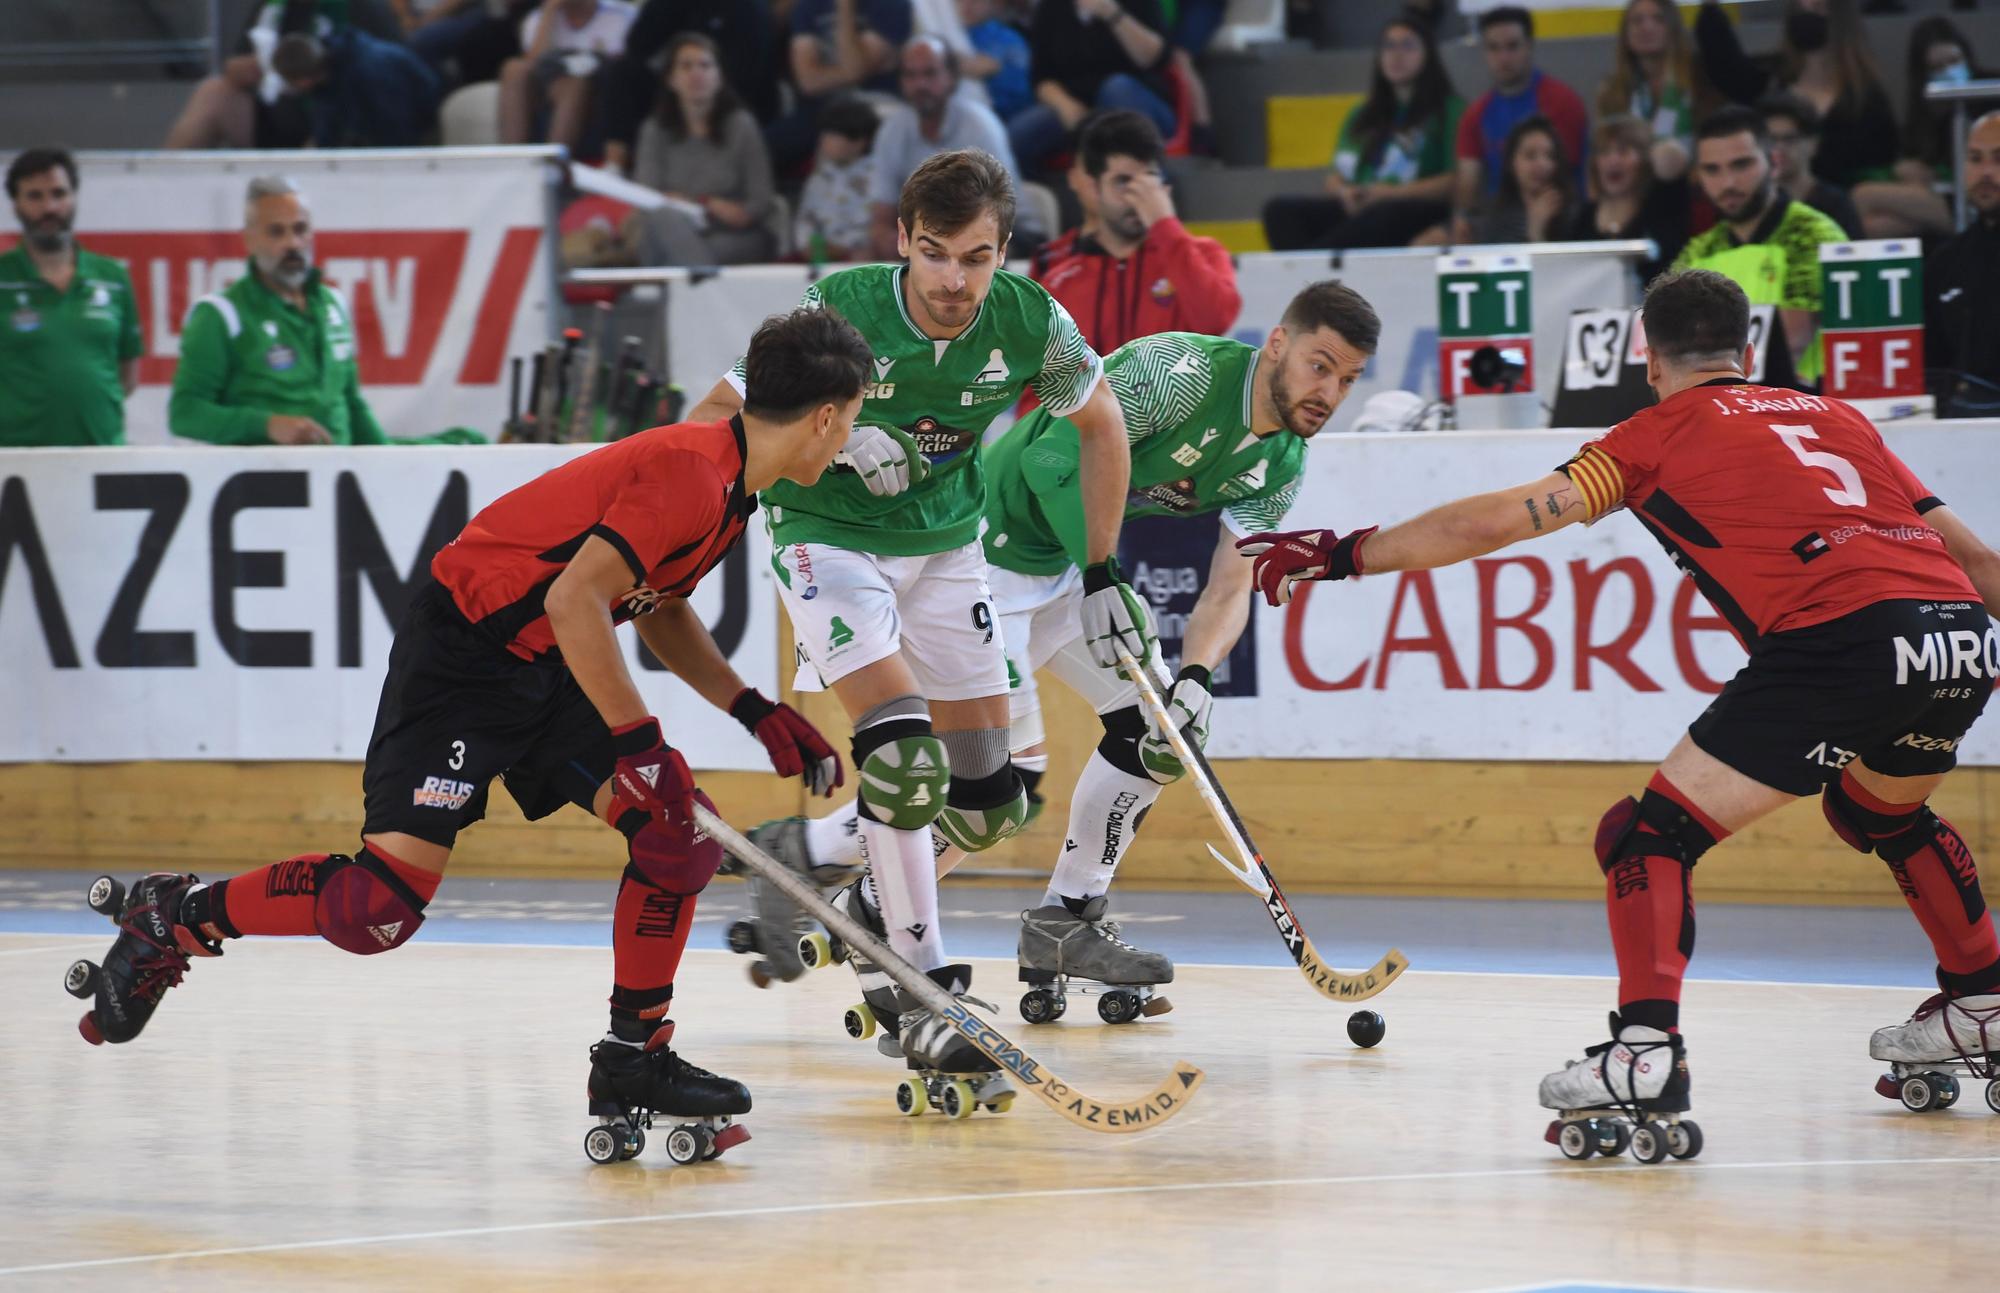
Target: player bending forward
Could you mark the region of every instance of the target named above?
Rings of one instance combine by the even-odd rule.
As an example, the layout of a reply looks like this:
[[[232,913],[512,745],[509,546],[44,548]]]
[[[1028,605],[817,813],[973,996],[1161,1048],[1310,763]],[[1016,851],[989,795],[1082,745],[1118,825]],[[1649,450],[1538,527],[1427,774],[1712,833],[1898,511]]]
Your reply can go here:
[[[1797,797],[1820,792],[1826,818],[1841,840],[1883,859],[1935,949],[1941,990],[1908,1021],[1872,1035],[1873,1058],[1919,1066],[2000,1050],[2000,948],[1964,839],[1926,805],[1992,691],[2000,638],[1981,603],[2000,606],[2000,560],[1891,453],[1868,420],[1842,402],[1749,384],[1748,301],[1734,282],[1712,271],[1689,270],[1656,279],[1643,304],[1649,382],[1660,401],[1589,444],[1554,473],[1528,486],[1460,500],[1388,529],[1275,533],[1250,539],[1259,587],[1274,605],[1289,600],[1296,581],[1443,567],[1627,507],[1699,586],[1749,650],[1749,661],[1691,726],[1637,800],[1623,799],[1606,811],[1595,835],[1620,983],[1611,1039],[1541,1082],[1541,1104],[1571,1116],[1614,1107],[1641,1124],[1647,1158],[1698,1151],[1698,1132],[1646,1123],[1691,1107],[1678,1000],[1695,933],[1689,873],[1708,848]],[[1833,773],[1821,761],[1834,748],[1854,755]],[[1598,1146],[1564,1132],[1582,1157]],[[1605,1142],[1616,1153],[1623,1124]]]
[[[635,1110],[722,1120],[751,1108],[745,1086],[692,1065],[666,1047],[673,985],[699,894],[718,868],[720,848],[693,823],[693,803],[705,803],[680,752],[669,746],[629,675],[613,630],[630,619],[650,649],[704,698],[738,717],[767,747],[777,770],[827,794],[844,780],[837,755],[807,722],[743,685],[685,599],[739,541],[760,493],[782,480],[810,486],[846,444],[869,371],[869,349],[853,328],[824,311],[802,310],[767,321],[750,342],[743,413],[729,419],[656,428],[577,458],[495,500],[436,556],[396,635],[363,772],[365,817],[357,854],[306,853],[209,886],[192,875],[150,874],[133,885],[81,1031],[90,1042],[133,1040],[194,957],[222,955],[224,941],[253,934],[319,936],[356,955],[383,953],[410,941],[438,887],[457,833],[483,817],[489,783],[497,774],[531,821],[574,802],[626,836],[629,858],[615,904],[610,1032],[591,1049],[590,1112],[632,1119]],[[714,1143],[717,1150],[744,1136],[740,1129]]]
[[[985,850],[1017,829],[1027,814],[1026,791],[1009,758],[1007,665],[978,537],[984,496],[979,447],[985,427],[1032,386],[1043,404],[1081,427],[1087,563],[1080,629],[1102,665],[1115,664],[1114,640],[1145,655],[1144,611],[1112,563],[1130,465],[1123,418],[1101,381],[1101,364],[1061,307],[1031,280],[1000,270],[1016,210],[1011,181],[999,161],[975,149],[934,155],[914,172],[899,196],[898,237],[905,264],[860,266],[824,276],[805,296],[855,325],[873,352],[873,372],[846,464],[817,483],[776,488],[766,497],[782,597],[800,650],[853,720],[859,813],[852,826],[867,876],[843,899],[854,918],[885,934],[889,947],[956,995],[970,988],[970,967],[947,963],[939,920],[933,827],[962,850]],[[927,1075],[979,1074],[980,1103],[1005,1084],[995,1065],[949,1025],[894,989],[877,968],[856,960],[871,1013],[911,1068]],[[755,894],[762,972],[787,980],[802,971],[796,949],[797,910],[768,885]],[[792,830],[761,830],[757,842],[804,874],[812,869]],[[737,377],[718,384],[700,408],[725,412],[740,399]]]

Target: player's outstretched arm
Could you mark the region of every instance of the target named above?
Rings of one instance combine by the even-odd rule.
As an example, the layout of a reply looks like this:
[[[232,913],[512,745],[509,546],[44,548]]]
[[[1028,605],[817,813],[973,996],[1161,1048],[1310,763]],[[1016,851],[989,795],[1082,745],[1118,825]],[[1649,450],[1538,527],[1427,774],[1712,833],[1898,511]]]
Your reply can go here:
[[[1236,548],[1236,535],[1224,525],[1220,532],[1206,581],[1193,608],[1183,636],[1182,665],[1196,664],[1211,671],[1225,659],[1247,626],[1252,588],[1253,561]]]
[[[688,422],[712,422],[726,420],[742,410],[743,396],[726,379],[717,382],[713,389],[686,416]]]
[[[661,599],[651,612],[632,621],[645,644],[667,668],[716,708],[726,710],[746,685],[715,643],[705,623],[688,602],[680,598]]]
[[[2000,556],[1971,530],[1969,526],[1948,507],[1940,505],[1926,512],[1923,519],[1942,535],[1948,551],[1966,572],[1982,601],[1994,615],[2000,616]]]
[[[1107,381],[1099,381],[1085,403],[1067,417],[1079,430],[1081,482],[1088,566],[1101,563],[1115,554],[1130,482],[1130,446],[1123,412]]]

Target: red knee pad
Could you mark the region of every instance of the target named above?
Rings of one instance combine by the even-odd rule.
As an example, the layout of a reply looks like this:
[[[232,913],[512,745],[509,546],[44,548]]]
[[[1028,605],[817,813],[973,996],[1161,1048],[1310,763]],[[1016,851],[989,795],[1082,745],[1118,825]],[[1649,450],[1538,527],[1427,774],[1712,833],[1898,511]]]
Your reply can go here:
[[[364,849],[359,860],[335,854],[321,864],[314,910],[319,934],[332,944],[357,955],[370,955],[393,949],[408,941],[423,922],[424,900],[382,862]]]
[[[628,839],[632,866],[646,882],[665,892],[685,896],[701,892],[718,871],[724,855],[720,843],[694,821],[675,818],[663,823],[649,819]],[[714,804],[704,793],[696,789],[693,799],[713,814]]]

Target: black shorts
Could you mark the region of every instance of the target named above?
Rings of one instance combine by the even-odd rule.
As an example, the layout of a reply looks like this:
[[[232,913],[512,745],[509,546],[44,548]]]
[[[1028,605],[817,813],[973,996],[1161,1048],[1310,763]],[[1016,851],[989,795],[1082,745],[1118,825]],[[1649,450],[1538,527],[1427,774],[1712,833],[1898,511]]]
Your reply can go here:
[[[616,758],[607,726],[564,666],[524,662],[466,621],[443,586],[429,581],[413,598],[393,643],[363,774],[366,833],[402,832],[449,848],[457,832],[484,817],[489,783],[498,774],[528,820],[537,820],[572,802],[589,809],[597,790],[610,777]]]
[[[1797,795],[1817,794],[1847,763],[1858,758],[1876,773],[1904,777],[1943,773],[1955,767],[1957,747],[1992,695],[2000,639],[1979,602],[1881,602],[1823,624],[1772,634],[1759,643],[1748,662],[1688,730],[1693,743],[1728,766],[1766,785]]]

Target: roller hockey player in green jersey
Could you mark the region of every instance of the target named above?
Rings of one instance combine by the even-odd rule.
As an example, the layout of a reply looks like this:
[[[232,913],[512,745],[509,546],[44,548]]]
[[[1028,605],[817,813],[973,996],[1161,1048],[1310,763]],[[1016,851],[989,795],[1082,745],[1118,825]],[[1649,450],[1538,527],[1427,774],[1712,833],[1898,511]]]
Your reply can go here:
[[[1011,756],[1032,790],[1048,764],[1034,675],[1046,666],[1097,710],[1105,730],[1072,795],[1064,846],[1040,906],[1024,914],[1019,946],[1024,1016],[1035,1022],[1062,1014],[1067,979],[1107,985],[1098,1013],[1112,1023],[1168,1008],[1152,991],[1173,976],[1166,956],[1132,948],[1104,916],[1106,891],[1144,816],[1164,786],[1185,772],[1166,741],[1145,719],[1130,681],[1094,665],[1075,625],[1087,550],[1077,426],[1050,408],[1037,409],[986,448],[986,556],[1010,668]],[[1134,465],[1125,517],[1222,513],[1223,529],[1184,637],[1181,669],[1166,702],[1196,745],[1206,743],[1211,713],[1210,676],[1240,637],[1250,611],[1252,562],[1235,550],[1234,540],[1276,525],[1297,496],[1308,440],[1330,420],[1375,351],[1381,326],[1374,309],[1354,290],[1329,280],[1300,291],[1262,347],[1196,334],[1170,333],[1134,340],[1105,360],[1106,379],[1123,410]],[[785,824],[791,853],[801,865],[829,865],[850,857],[851,808],[811,822]],[[939,858],[941,875],[965,856],[951,848]]]
[[[811,487],[776,486],[763,494],[783,601],[813,681],[832,690],[854,722],[859,794],[850,855],[814,873],[794,823],[773,823],[753,835],[765,850],[825,883],[861,863],[869,872],[842,900],[894,950],[956,994],[970,986],[969,967],[947,963],[939,925],[934,830],[956,848],[977,852],[1009,836],[1028,816],[1027,790],[1009,758],[1009,672],[979,536],[986,492],[979,449],[985,427],[1032,387],[1043,406],[1072,420],[1077,449],[1081,583],[1070,626],[1102,668],[1115,668],[1118,645],[1143,658],[1149,647],[1146,612],[1112,561],[1129,481],[1130,452],[1119,404],[1102,385],[1102,365],[1061,306],[1033,281],[1000,269],[1016,209],[1007,169],[988,154],[967,149],[937,154],[917,169],[901,191],[898,222],[903,264],[856,266],[819,279],[804,300],[840,313],[871,345],[874,371],[842,465]],[[873,1019],[926,1078],[977,1072],[1004,1087],[991,1061],[869,967],[857,964]],[[752,887],[757,920],[744,931],[759,982],[797,977],[800,913],[770,886]],[[690,417],[725,418],[741,405],[741,368],[713,390]]]

